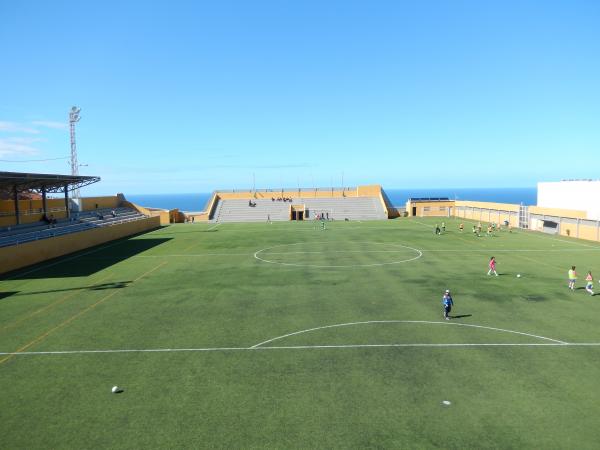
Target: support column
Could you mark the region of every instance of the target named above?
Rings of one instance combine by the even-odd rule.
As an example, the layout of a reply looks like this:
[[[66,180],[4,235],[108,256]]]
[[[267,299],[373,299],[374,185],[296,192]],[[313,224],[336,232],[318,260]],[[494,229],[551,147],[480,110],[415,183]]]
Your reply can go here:
[[[65,202],[66,214],[66,218],[69,219],[71,217],[70,212],[69,205],[68,186],[68,184],[64,186],[65,192]]]
[[[15,205],[16,225],[20,225],[20,210],[19,205],[18,194],[17,185],[14,185],[13,189]]]
[[[46,188],[44,185],[42,188],[42,205],[43,213],[46,217],[47,215],[47,203]]]
[[[559,216],[558,234],[559,235],[561,235],[562,227],[562,216]]]

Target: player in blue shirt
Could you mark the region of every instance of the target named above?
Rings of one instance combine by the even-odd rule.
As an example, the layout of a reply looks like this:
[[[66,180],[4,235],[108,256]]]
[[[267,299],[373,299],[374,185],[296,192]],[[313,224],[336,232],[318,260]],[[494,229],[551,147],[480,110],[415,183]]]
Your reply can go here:
[[[444,312],[443,315],[445,319],[446,320],[450,320],[450,318],[449,314],[453,305],[453,301],[449,290],[446,290],[443,296],[442,300],[442,304],[444,308]]]

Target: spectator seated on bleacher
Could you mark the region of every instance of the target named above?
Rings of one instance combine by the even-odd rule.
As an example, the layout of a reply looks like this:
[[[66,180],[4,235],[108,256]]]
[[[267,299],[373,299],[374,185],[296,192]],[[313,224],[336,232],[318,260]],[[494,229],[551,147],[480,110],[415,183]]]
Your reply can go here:
[[[116,217],[116,213],[114,209],[112,211],[111,209],[111,214],[114,219]]]
[[[56,225],[57,221],[54,217],[54,216],[52,213],[49,218],[45,213],[42,220],[51,227],[49,228],[53,228]]]

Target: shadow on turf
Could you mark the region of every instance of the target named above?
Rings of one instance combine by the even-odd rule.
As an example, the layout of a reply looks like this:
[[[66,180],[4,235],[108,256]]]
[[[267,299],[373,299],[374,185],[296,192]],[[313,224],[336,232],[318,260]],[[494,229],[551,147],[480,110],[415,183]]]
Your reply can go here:
[[[464,315],[460,315],[448,316],[452,319],[456,319],[470,317],[473,315],[471,314],[462,314]]]
[[[88,286],[59,289],[37,291],[33,291],[29,292],[19,293],[16,295],[26,295],[43,294],[56,292],[60,292],[82,290],[95,291],[100,290],[115,289],[119,289],[127,287],[127,285],[133,281],[130,280],[126,281],[120,281],[116,282],[104,283]]]
[[[49,278],[84,277],[94,274],[129,258],[154,248],[171,240],[173,238],[158,238],[136,239],[132,236],[118,241],[111,242],[87,249],[26,268],[11,274],[6,274],[6,278],[18,280]]]
[[[0,300],[1,300],[5,298],[9,297],[13,295],[18,294],[18,292],[0,292]]]

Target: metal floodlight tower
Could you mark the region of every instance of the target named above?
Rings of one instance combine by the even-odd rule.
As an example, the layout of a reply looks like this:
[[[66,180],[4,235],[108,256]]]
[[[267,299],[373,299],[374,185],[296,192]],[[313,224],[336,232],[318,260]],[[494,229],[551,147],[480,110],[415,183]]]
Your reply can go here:
[[[73,106],[69,114],[70,132],[71,154],[71,173],[74,177],[78,175],[78,164],[76,143],[75,134],[75,125],[80,119],[80,108]],[[78,188],[72,192],[72,198],[77,201],[80,197],[80,193]]]

